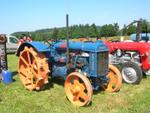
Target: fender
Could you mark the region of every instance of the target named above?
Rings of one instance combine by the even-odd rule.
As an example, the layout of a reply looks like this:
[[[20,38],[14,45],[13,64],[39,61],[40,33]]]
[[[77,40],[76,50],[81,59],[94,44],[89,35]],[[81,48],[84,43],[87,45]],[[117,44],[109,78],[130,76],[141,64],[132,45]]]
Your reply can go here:
[[[34,42],[26,42],[21,45],[18,49],[16,55],[19,56],[21,51],[23,50],[25,46],[30,47],[31,47],[37,51],[38,52],[49,52],[50,50],[49,46],[46,45],[46,44],[36,41],[32,41]]]

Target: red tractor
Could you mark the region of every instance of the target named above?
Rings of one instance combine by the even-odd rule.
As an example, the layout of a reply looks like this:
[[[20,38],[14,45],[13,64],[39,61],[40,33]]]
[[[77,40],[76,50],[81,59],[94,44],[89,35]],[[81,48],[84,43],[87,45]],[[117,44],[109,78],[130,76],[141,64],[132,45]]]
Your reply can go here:
[[[149,44],[145,42],[105,42],[105,44],[109,47],[110,57],[110,63],[114,64],[119,65],[121,66],[120,70],[122,74],[123,80],[127,83],[136,84],[140,83],[140,82],[142,78],[142,73],[143,71],[146,75],[150,75],[150,44]]]
[[[150,75],[150,44],[146,42],[147,40],[140,42],[141,40],[140,34],[141,26],[141,21],[135,21],[130,24],[127,26],[133,25],[131,24],[137,23],[137,27],[136,40],[135,42],[111,42],[105,41],[105,44],[109,47],[110,59],[110,63],[115,64],[120,66],[120,72],[121,70],[123,80],[127,83],[134,84],[139,84],[142,78],[143,72],[147,75]],[[146,40],[148,38],[147,36]]]

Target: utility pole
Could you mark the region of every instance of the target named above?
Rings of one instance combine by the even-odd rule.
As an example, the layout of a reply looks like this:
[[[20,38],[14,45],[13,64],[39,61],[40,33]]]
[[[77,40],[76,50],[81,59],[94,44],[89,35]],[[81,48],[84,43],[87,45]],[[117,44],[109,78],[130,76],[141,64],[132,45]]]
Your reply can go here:
[[[137,26],[136,37],[136,41],[139,42],[141,38],[140,36],[141,30],[141,20],[137,21],[135,22],[137,22]]]
[[[66,18],[66,31],[67,41],[67,45],[66,50],[67,48],[66,52],[67,50],[67,63],[66,61],[67,68],[69,68],[68,63],[69,65],[69,15],[67,13]]]

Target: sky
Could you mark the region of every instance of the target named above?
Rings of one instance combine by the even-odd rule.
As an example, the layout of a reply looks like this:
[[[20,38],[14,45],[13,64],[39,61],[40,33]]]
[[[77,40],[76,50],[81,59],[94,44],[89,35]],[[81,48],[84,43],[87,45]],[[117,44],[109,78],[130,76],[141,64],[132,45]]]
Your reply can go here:
[[[21,31],[34,31],[39,29],[50,28],[58,27],[62,27],[66,26],[65,19],[66,14],[69,14],[69,23],[70,25],[79,24],[90,24],[94,23],[99,26],[106,24],[112,24],[116,22],[121,26],[125,25],[123,24],[128,24],[134,20],[136,20],[142,18],[146,19],[150,22],[150,0],[0,0],[0,33],[10,34],[14,32]]]

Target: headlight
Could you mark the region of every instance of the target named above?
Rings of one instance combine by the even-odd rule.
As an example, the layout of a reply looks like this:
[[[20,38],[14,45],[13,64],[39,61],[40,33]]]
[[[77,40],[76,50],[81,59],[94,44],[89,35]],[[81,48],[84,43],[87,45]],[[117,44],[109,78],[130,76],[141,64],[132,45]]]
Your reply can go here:
[[[122,51],[119,49],[117,49],[116,54],[119,58],[120,57],[122,56]]]

